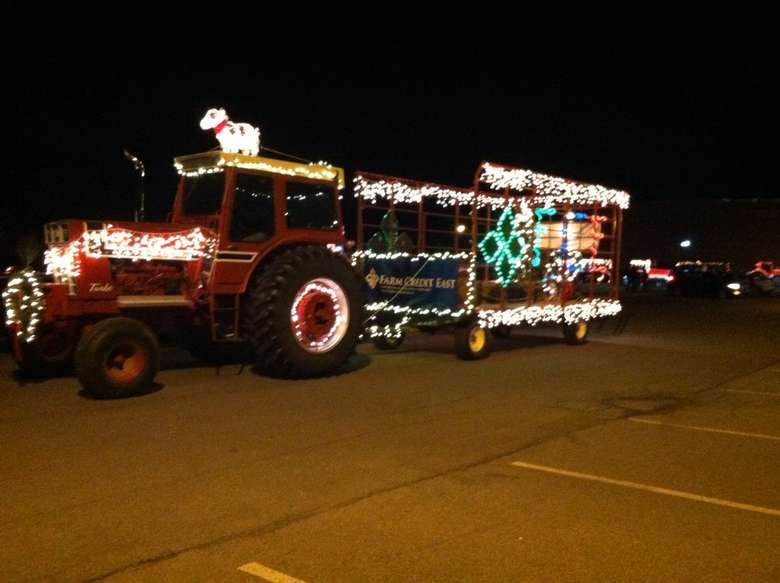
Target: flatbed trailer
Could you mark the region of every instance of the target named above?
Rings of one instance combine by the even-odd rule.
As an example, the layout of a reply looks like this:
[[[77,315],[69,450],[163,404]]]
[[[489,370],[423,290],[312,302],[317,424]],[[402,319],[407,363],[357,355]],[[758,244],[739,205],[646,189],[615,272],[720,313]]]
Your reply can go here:
[[[365,334],[380,348],[397,348],[408,329],[454,331],[457,356],[467,359],[483,358],[490,353],[490,335],[507,336],[515,326],[551,323],[561,325],[566,342],[582,345],[587,339],[588,324],[592,319],[613,316],[620,312],[619,283],[622,213],[629,205],[630,196],[623,191],[488,162],[480,163],[470,189],[362,172],[357,173],[353,184],[357,203],[357,245],[351,259],[366,281],[368,319]]]

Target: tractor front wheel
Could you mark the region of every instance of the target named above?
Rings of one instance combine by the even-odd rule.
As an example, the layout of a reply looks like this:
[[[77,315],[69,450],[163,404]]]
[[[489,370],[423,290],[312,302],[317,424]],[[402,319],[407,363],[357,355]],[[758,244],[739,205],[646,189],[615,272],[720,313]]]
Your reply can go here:
[[[74,364],[77,376],[83,387],[92,395],[102,398],[119,398],[132,396],[146,391],[152,384],[159,367],[159,347],[157,339],[147,326],[132,318],[116,317],[105,319],[86,329],[76,349]]]

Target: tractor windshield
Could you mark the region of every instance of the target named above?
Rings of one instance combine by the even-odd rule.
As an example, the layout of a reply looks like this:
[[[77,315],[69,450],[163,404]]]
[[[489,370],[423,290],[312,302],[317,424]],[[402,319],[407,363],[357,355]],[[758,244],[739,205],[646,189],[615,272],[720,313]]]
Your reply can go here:
[[[220,210],[224,187],[224,172],[210,173],[186,177],[183,192],[182,214],[189,216],[201,216],[217,214]]]

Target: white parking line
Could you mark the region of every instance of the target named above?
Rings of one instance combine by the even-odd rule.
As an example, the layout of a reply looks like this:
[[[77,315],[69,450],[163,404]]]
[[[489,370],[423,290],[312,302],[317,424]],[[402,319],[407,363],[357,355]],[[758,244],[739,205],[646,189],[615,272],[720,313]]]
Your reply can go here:
[[[687,492],[634,482],[609,478],[546,466],[517,461],[511,463],[512,466],[559,475],[624,487],[696,501],[710,504],[780,517],[780,510],[709,497]]]
[[[304,581],[290,576],[255,562],[251,562],[237,568],[239,570],[258,577],[272,583],[305,583]]]
[[[771,435],[736,431],[697,426],[669,423],[641,418],[631,417],[627,420],[634,422],[679,428],[684,429],[733,435],[745,437],[750,437],[769,440],[780,441],[780,436],[775,436]]]
[[[728,389],[721,389],[722,392],[738,393],[756,395],[771,396],[776,397],[780,397],[780,393],[767,392],[746,390]]]

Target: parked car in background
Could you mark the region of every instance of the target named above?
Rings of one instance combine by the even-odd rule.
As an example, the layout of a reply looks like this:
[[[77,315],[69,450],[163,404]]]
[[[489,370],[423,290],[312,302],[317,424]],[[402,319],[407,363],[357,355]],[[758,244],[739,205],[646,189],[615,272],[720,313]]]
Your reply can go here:
[[[665,289],[674,278],[672,269],[653,267],[648,272],[648,276],[646,286],[649,289]]]
[[[780,295],[780,269],[772,261],[758,261],[752,270],[747,273],[745,278],[748,291],[754,295]]]
[[[746,282],[736,273],[732,271],[729,264],[725,262],[684,261],[677,263],[672,271],[671,278],[668,282],[667,289],[670,294],[696,297],[737,298],[746,293]]]

